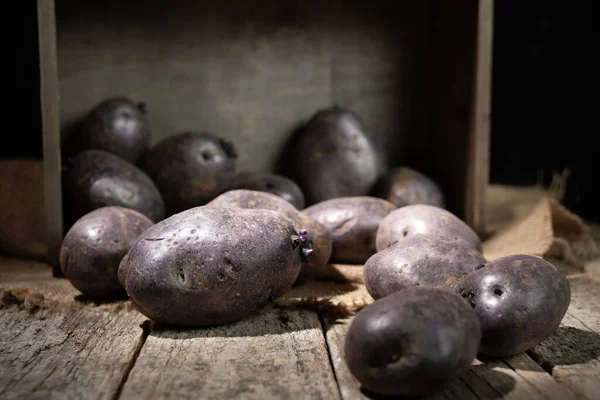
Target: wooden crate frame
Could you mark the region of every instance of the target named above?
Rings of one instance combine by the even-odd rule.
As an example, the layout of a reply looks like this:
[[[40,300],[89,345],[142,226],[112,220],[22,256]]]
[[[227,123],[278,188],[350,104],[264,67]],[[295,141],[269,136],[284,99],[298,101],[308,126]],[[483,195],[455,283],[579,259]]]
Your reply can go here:
[[[456,169],[448,168],[445,172],[448,187],[454,185],[459,188],[451,201],[454,211],[481,235],[485,235],[484,204],[489,172],[490,112],[493,26],[493,0],[467,0],[454,2],[450,5],[443,1],[431,0],[434,18],[437,24],[432,35],[431,47],[433,74],[431,81],[436,94],[430,109],[436,111],[432,117],[432,131],[445,131],[446,135],[437,135],[440,140],[430,145],[436,149],[438,155],[446,153],[448,148],[452,148],[454,135],[466,138],[466,142],[457,151],[459,163]],[[59,63],[57,49],[57,24],[54,0],[38,0],[39,47],[45,183],[44,196],[48,243],[48,262],[57,268],[61,243],[64,234],[61,186],[61,129],[59,81]],[[451,24],[452,18],[464,18],[468,23],[455,25]],[[455,165],[451,155],[444,161],[446,166]],[[466,72],[455,65],[467,65]]]

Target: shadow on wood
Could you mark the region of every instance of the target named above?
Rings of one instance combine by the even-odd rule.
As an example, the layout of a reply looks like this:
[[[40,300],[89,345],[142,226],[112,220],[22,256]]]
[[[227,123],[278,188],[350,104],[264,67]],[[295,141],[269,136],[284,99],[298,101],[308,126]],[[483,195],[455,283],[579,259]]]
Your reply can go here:
[[[276,309],[272,306],[268,306],[256,314],[239,321],[226,324],[201,327],[193,327],[169,325],[155,321],[151,321],[151,330],[149,335],[160,338],[177,339],[211,338],[218,337],[224,338],[249,337],[261,337],[267,335],[275,335],[288,333],[306,329],[306,321],[312,313],[308,311],[300,310],[294,310]]]
[[[542,353],[546,356],[543,361],[542,367],[551,373],[552,369],[555,365],[571,365],[582,364],[596,359],[600,357],[600,334],[595,332],[587,331],[572,327],[559,327],[555,333],[549,338],[533,349],[527,352],[533,359],[539,362],[543,359],[538,353]]]

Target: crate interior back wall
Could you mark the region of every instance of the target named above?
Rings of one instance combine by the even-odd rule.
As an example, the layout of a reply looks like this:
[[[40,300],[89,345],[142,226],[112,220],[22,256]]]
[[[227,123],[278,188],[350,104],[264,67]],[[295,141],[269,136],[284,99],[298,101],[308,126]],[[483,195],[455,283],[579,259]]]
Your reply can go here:
[[[79,120],[99,101],[120,94],[147,103],[153,144],[167,136],[187,130],[208,131],[232,140],[239,152],[238,171],[277,171],[278,155],[296,128],[318,110],[335,104],[352,109],[359,114],[387,154],[389,166],[410,165],[438,180],[448,197],[448,208],[478,230],[483,229],[479,209],[481,185],[487,181],[487,117],[489,52],[491,37],[491,1],[460,0],[449,5],[440,0],[410,1],[229,0],[217,1],[106,1],[38,0],[42,73],[45,155],[60,153],[60,138],[71,133]],[[54,214],[50,225],[51,247],[56,248],[64,229]],[[57,187],[47,189],[47,208],[58,208]],[[51,157],[45,161],[53,176],[57,174],[57,161]],[[51,88],[53,56],[56,62],[56,88]],[[53,90],[61,101],[51,106]]]

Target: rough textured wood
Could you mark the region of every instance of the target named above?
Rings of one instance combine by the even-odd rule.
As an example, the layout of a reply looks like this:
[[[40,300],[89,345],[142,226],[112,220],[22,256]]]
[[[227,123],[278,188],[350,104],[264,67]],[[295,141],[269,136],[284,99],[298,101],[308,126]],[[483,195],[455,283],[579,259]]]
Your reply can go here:
[[[330,364],[320,321],[315,313],[307,311],[291,311],[268,308],[260,314],[235,324],[205,329],[171,329],[154,325],[124,387],[121,399],[163,399],[167,398],[190,399],[279,399],[283,398],[338,399],[340,396]]]
[[[15,305],[0,310],[0,399],[56,399],[61,398],[84,399],[114,399],[144,340],[143,330],[140,325],[144,319],[140,314],[123,311],[118,313],[88,309],[71,312],[57,312],[45,309],[32,312]]]
[[[585,274],[569,278],[572,290],[572,301],[566,316],[563,320],[560,328],[548,339],[533,349],[530,354],[534,358],[559,381],[571,389],[579,398],[588,399],[596,399],[600,390],[600,326],[600,306],[597,301],[600,297],[600,275]]]
[[[469,138],[469,161],[467,173],[467,182],[469,187],[467,199],[465,220],[469,222],[477,233],[481,235],[486,232],[485,209],[485,199],[487,186],[489,182],[490,160],[490,129],[491,99],[492,65],[494,0],[478,0],[477,39],[475,56],[474,87],[474,97],[472,103],[472,123]]]
[[[47,260],[57,272],[59,269],[59,257],[60,245],[63,235],[62,206],[61,175],[61,135],[60,131],[58,67],[56,29],[55,4],[54,0],[37,0],[38,21],[40,76],[40,93],[43,131],[44,195],[44,206],[45,224],[47,235]]]
[[[455,381],[440,394],[433,398],[464,399],[515,399],[540,398],[561,400],[575,398],[572,392],[566,387],[558,383],[544,370],[525,354],[503,360],[497,360],[485,361],[475,360],[469,372]],[[349,371],[343,358],[343,349],[346,332],[352,317],[335,322],[325,318],[324,324],[326,331],[326,336],[332,362],[343,399],[369,399],[362,391],[359,384]]]

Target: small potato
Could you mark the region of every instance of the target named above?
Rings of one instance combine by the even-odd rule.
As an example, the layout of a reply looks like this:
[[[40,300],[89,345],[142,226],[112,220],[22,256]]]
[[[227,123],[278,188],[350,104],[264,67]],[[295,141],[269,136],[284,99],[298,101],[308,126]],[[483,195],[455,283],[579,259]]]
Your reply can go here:
[[[286,177],[277,174],[256,172],[241,172],[235,176],[229,190],[242,189],[260,191],[270,193],[278,196],[289,202],[298,210],[304,208],[305,204],[305,198],[299,186],[292,180]]]
[[[356,112],[339,106],[333,106],[317,110],[292,139],[284,150],[284,167],[287,176],[297,182],[306,197],[307,204],[311,205],[327,200],[342,197],[367,195],[373,185],[385,171],[387,155],[376,138],[369,130]]]
[[[382,220],[397,207],[386,200],[365,196],[356,197],[343,197],[324,201],[302,210],[307,216],[326,226],[333,238],[333,246],[331,258],[331,262],[354,264],[363,264],[371,256],[376,253],[375,243],[377,230]]]
[[[413,286],[434,286],[454,289],[464,277],[487,262],[482,254],[462,241],[451,238],[430,234],[416,234],[375,254],[365,263],[363,272],[365,285],[372,298],[378,299]]]
[[[449,290],[432,287],[412,287],[375,301],[360,311],[352,321],[347,332],[344,347],[345,361],[350,371],[362,385],[366,389],[377,394],[404,398],[429,396],[442,391],[455,379],[467,372],[477,353],[481,336],[481,331],[477,315],[461,297]]]
[[[302,262],[302,268],[298,278],[297,283],[299,284],[314,276],[315,273],[325,267],[329,261],[332,250],[332,240],[331,235],[325,226],[313,220],[282,198],[273,194],[259,191],[251,190],[239,189],[225,192],[211,201],[206,205],[218,207],[238,207],[248,209],[264,209],[282,212],[292,219],[296,229],[305,229],[308,233],[308,239],[313,245],[313,252],[311,257]]]
[[[400,207],[416,204],[426,204],[442,208],[446,207],[443,193],[439,185],[430,178],[419,171],[408,167],[397,167],[390,170],[383,176],[379,180],[374,187],[372,192],[373,196],[385,199]]]
[[[237,159],[237,153],[233,143],[208,132],[187,131],[178,133],[161,140],[149,149],[141,163],[143,169],[154,181],[164,197],[167,216],[198,206],[204,205],[229,187],[234,176]]]
[[[97,209],[83,216],[69,229],[62,242],[60,253],[60,266],[64,276],[70,281],[73,286],[84,294],[94,298],[106,299],[124,297],[126,294],[118,279],[118,271],[121,260],[127,253],[133,244],[142,233],[153,225],[152,221],[137,211],[117,206],[110,206]]]
[[[131,99],[123,97],[111,97],[103,100],[95,105],[83,119],[81,130],[74,135],[71,153],[76,154],[84,150],[102,150],[116,155],[133,164],[137,162],[150,146],[151,136],[145,103],[137,103]]]
[[[517,355],[534,347],[554,333],[559,326],[570,304],[571,296],[569,281],[554,265],[539,257],[521,254],[516,254],[491,261],[462,280],[457,290],[472,305],[480,320],[482,328],[482,341],[479,353],[494,357],[505,357]]]
[[[444,236],[465,241],[468,245],[481,252],[481,242],[479,237],[475,231],[463,221],[450,212],[442,208],[434,206],[422,204],[417,204],[398,208],[385,217],[381,222],[377,231],[376,238],[376,247],[378,252],[415,234],[428,233]]]
[[[71,164],[67,169],[65,183],[65,195],[68,205],[68,212],[74,214],[69,216],[75,220],[97,208],[109,206],[119,206],[135,210],[145,215],[154,222],[160,221],[165,215],[165,206],[163,198],[157,187],[148,175],[134,165],[115,155],[101,150],[86,150],[73,157]]]
[[[293,221],[283,213],[270,210],[199,206],[174,215],[160,222],[144,232],[123,259],[119,268],[119,279],[132,301],[141,313],[156,321],[171,325],[205,326],[222,324],[241,320],[260,310],[289,290],[299,274],[302,258],[311,256],[307,249],[306,232],[298,232],[293,225]]]

